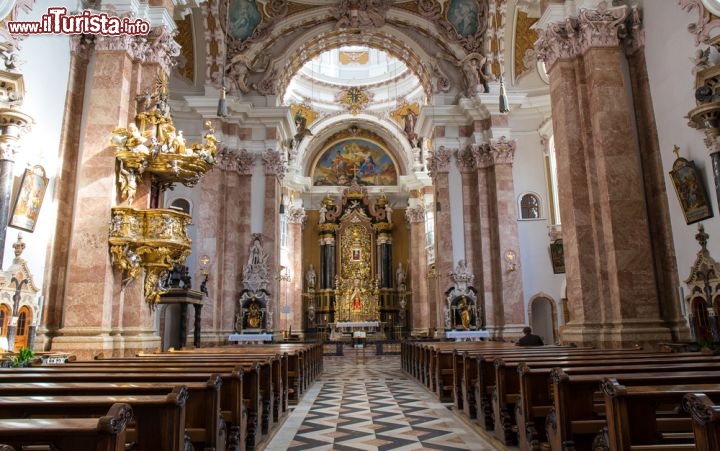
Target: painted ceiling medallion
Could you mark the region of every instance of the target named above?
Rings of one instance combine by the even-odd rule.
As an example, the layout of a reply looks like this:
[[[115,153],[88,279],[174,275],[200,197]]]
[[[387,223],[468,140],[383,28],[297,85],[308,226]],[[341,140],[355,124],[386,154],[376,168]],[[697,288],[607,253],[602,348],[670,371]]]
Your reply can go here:
[[[340,92],[340,102],[348,108],[351,114],[356,115],[368,104],[371,99],[370,95],[366,89],[359,87],[351,87]]]

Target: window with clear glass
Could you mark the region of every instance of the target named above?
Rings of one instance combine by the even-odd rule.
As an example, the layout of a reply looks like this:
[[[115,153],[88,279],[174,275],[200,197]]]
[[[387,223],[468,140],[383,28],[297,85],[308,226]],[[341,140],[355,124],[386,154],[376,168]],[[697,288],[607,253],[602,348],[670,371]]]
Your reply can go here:
[[[520,202],[520,213],[521,219],[538,219],[541,217],[540,204],[540,200],[538,196],[531,193],[529,193],[522,196]]]

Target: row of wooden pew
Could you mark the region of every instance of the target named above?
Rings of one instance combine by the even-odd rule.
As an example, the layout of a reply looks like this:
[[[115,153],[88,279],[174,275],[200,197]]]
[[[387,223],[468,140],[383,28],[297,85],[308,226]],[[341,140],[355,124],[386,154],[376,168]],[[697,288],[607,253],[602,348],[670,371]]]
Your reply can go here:
[[[190,445],[196,450],[216,451],[259,450],[277,426],[322,370],[322,346],[313,344],[280,343],[237,347],[221,347],[142,354],[127,358],[99,356],[93,361],[68,360],[64,363],[52,365],[42,364],[25,368],[0,369],[0,443],[23,449],[28,446],[49,445],[51,449],[93,450],[184,451]],[[82,438],[81,446],[66,446]]]
[[[518,347],[510,343],[492,342],[409,342],[402,343],[401,356],[403,370],[436,394],[441,401],[450,403],[504,446],[517,446],[523,451],[633,450],[637,451],[720,450],[720,406],[714,403],[720,402],[720,357],[697,352],[670,353],[627,349],[615,350],[558,346]]]

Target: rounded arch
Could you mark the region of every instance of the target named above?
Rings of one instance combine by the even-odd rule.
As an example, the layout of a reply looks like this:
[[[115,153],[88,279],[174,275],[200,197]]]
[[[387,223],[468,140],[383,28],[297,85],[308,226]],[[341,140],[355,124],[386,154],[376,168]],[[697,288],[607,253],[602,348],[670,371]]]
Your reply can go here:
[[[534,332],[542,337],[546,344],[555,343],[558,336],[558,310],[556,300],[551,296],[543,292],[539,292],[531,297],[528,303],[528,321]]]
[[[313,139],[302,142],[298,149],[302,174],[311,175],[312,165],[317,158],[329,138],[339,132],[347,129],[349,125],[368,130],[384,140],[388,151],[397,163],[398,176],[406,175],[412,172],[412,150],[402,130],[398,127],[392,129],[387,126],[387,122],[373,115],[365,114],[352,115],[348,113],[328,116],[318,120],[312,127],[314,135]]]

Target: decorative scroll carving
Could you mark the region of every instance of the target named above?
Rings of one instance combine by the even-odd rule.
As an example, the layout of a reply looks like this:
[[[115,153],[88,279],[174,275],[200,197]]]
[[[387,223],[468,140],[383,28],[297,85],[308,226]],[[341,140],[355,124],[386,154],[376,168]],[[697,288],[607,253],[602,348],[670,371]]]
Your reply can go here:
[[[475,170],[475,158],[472,151],[469,146],[456,152],[456,161],[458,162],[458,166],[461,172],[470,172]]]
[[[137,36],[131,35],[118,35],[114,36],[108,35],[95,35],[95,47],[96,51],[126,51],[132,55],[130,56],[135,56],[133,50],[137,48],[136,41]]]
[[[340,0],[339,4],[332,12],[333,17],[337,18],[336,29],[351,28],[356,28],[365,31],[370,31],[376,28],[380,28],[384,25],[387,11],[394,2],[393,0]]]
[[[148,45],[145,62],[159,64],[165,72],[169,74],[171,69],[177,64],[177,57],[180,55],[181,49],[180,45],[174,40],[174,37],[165,26],[159,26],[148,35]]]
[[[281,179],[284,177],[286,169],[285,161],[281,152],[272,149],[268,149],[262,154],[262,158],[264,165],[266,175],[275,175]]]
[[[567,59],[574,58],[579,52],[579,48],[578,35],[576,27],[577,22],[573,19],[568,18],[565,23],[555,23],[550,25],[544,30],[540,31],[538,40],[535,44],[535,48],[538,58],[546,63],[548,70],[553,66],[558,59]]]
[[[477,26],[473,33],[465,34],[461,34],[448,19],[447,14],[447,7],[449,7],[449,2],[446,3],[446,8],[444,9],[441,3],[430,0],[420,0],[418,3],[418,9],[421,15],[430,21],[435,23],[441,35],[448,40],[457,42],[468,52],[472,53],[475,52],[485,55],[486,49],[486,41],[490,19],[488,2],[484,1],[477,2]]]
[[[408,223],[419,223],[424,222],[425,218],[425,207],[421,204],[411,207],[405,208],[405,213],[406,219]]]
[[[535,69],[536,55],[533,47],[534,43],[538,38],[538,32],[531,27],[537,22],[537,18],[530,18],[527,13],[521,11],[517,13],[516,26],[516,34],[514,42],[514,69],[513,73],[516,79],[525,73]]]
[[[484,169],[489,167],[494,164],[494,160],[490,151],[490,146],[487,144],[483,144],[481,145],[472,145],[470,149],[475,160],[475,167],[478,169]]]
[[[507,140],[505,136],[502,136],[499,140],[491,140],[490,149],[495,164],[512,164],[514,160],[514,156],[517,143],[515,140]]]
[[[645,32],[643,27],[641,13],[637,5],[632,5],[630,13],[627,18],[625,29],[621,34],[624,42],[626,52],[629,56],[645,46]]]
[[[720,19],[714,17],[707,11],[701,1],[702,0],[679,0],[679,4],[683,10],[690,12],[694,9],[697,10],[698,15],[697,22],[689,24],[687,28],[690,33],[695,35],[695,42],[696,46],[709,40],[710,34],[712,30],[720,26]]]
[[[431,151],[428,166],[428,170],[432,173],[447,173],[449,170],[449,166],[451,158],[452,152],[451,150],[447,149],[443,146],[438,147],[440,148]]]
[[[245,149],[241,149],[238,153],[236,158],[237,170],[240,174],[245,175],[251,175],[253,171],[256,159],[256,155],[250,152]]]
[[[225,148],[218,154],[218,165],[221,170],[228,171],[236,171],[240,174],[245,175],[251,175],[253,171],[256,156],[245,149],[236,150],[232,149]]]
[[[622,6],[609,8],[607,0],[599,3],[597,10],[585,9],[581,9],[578,15],[580,36],[580,44],[583,52],[591,47],[619,47],[620,33],[625,33],[625,20],[627,16],[627,6]]]

